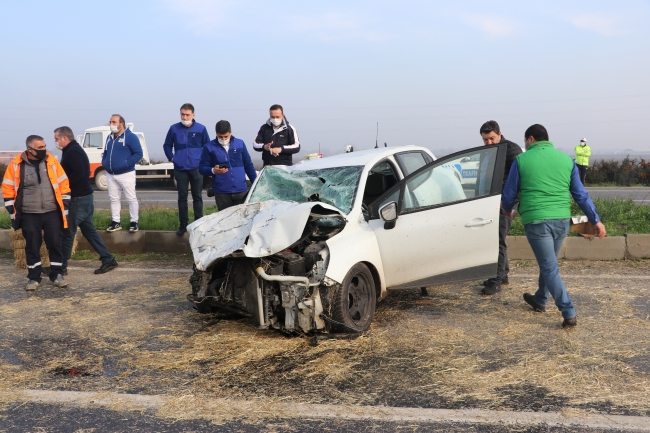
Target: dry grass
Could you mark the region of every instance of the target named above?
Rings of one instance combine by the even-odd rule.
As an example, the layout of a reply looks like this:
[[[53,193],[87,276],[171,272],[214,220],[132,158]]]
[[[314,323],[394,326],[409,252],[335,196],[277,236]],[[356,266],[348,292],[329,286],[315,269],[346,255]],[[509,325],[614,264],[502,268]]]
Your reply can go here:
[[[567,284],[578,309],[579,326],[573,330],[562,330],[560,312],[534,313],[521,300],[522,291],[534,291],[536,279],[518,279],[515,273],[534,274],[536,267],[515,268],[511,286],[495,297],[481,297],[476,286],[464,284],[430,288],[431,299],[422,301],[417,291],[395,292],[381,303],[369,334],[354,340],[327,340],[313,348],[303,338],[289,338],[273,331],[260,331],[244,321],[224,320],[202,331],[195,332],[212,319],[182,308],[189,287],[186,276],[116,289],[89,286],[80,296],[46,299],[33,297],[0,306],[0,324],[4,329],[0,347],[11,346],[29,368],[0,363],[0,387],[123,391],[174,396],[159,412],[178,419],[212,411],[218,420],[264,412],[264,401],[294,401],[314,403],[432,407],[473,407],[547,410],[599,411],[646,414],[650,407],[649,310],[645,280],[625,281],[591,279]],[[202,396],[251,401],[251,407],[207,407],[202,404]],[[648,276],[649,261],[632,266],[609,264],[599,270]],[[57,380],[53,371],[82,365],[89,376]],[[10,343],[9,336],[26,340],[42,337],[40,358],[32,349]],[[109,376],[104,373],[108,361],[117,366],[116,374]],[[565,273],[574,272],[563,265]]]

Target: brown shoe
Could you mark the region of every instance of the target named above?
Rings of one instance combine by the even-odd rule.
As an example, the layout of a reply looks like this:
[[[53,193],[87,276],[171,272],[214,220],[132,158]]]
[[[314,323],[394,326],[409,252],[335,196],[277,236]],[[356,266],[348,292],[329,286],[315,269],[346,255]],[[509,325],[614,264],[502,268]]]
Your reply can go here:
[[[577,326],[577,316],[572,317],[574,318],[564,319],[562,326],[564,328],[570,327],[574,327]]]
[[[530,305],[533,309],[534,311],[539,312],[545,312],[546,308],[542,306],[541,306],[534,301],[534,296],[528,293],[524,293],[523,296],[524,301]]]

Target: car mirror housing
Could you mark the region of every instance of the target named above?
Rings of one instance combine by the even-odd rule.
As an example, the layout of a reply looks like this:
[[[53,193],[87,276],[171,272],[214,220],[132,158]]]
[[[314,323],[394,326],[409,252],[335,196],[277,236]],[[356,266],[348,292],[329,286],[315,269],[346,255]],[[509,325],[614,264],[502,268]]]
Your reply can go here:
[[[384,227],[386,229],[390,229],[394,228],[398,216],[397,213],[397,206],[396,202],[392,201],[382,206],[379,210],[379,214],[382,220],[385,222]]]

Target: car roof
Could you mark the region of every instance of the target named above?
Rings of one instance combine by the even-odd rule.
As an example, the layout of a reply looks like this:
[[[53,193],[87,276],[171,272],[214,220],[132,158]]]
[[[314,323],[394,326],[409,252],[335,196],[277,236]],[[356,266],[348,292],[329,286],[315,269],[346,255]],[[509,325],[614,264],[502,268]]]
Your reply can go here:
[[[375,163],[387,157],[401,152],[414,151],[421,151],[433,156],[430,150],[423,147],[410,145],[412,146],[400,146],[396,147],[371,149],[367,150],[350,152],[318,159],[301,161],[301,162],[291,167],[292,170],[307,170],[329,168],[351,166],[364,166]]]

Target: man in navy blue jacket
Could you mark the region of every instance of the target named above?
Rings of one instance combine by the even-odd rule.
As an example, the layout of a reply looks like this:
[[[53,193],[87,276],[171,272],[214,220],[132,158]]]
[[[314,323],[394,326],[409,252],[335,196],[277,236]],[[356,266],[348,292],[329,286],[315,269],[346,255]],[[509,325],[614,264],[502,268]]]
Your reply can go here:
[[[130,215],[130,232],[138,232],[138,203],[135,191],[136,176],[135,166],[143,157],[142,147],[138,137],[126,127],[124,118],[118,114],[113,114],[109,123],[111,132],[108,136],[102,157],[102,165],[107,172],[107,181],[112,217],[112,223],[106,230],[110,232],[121,230],[120,216],[121,206],[121,192],[123,191],[129,205]]]
[[[219,210],[244,203],[248,192],[246,180],[246,174],[252,183],[256,180],[257,175],[251,159],[244,142],[232,136],[230,122],[221,119],[215,126],[217,140],[212,140],[204,146],[199,169],[200,173],[205,176],[212,176],[213,189],[215,194],[215,201]]]
[[[102,274],[117,268],[118,264],[105,245],[95,228],[93,221],[94,206],[93,195],[93,190],[90,184],[90,166],[88,156],[74,138],[72,130],[67,125],[54,129],[54,136],[57,148],[62,151],[61,164],[68,177],[71,193],[71,198],[67,218],[68,226],[63,232],[62,242],[63,258],[62,268],[63,274],[67,276],[67,267],[78,226],[83,235],[99,255],[102,263],[101,267],[95,270],[94,274]]]
[[[300,144],[297,132],[294,126],[290,124],[284,115],[283,108],[280,104],[275,104],[270,107],[269,112],[270,116],[266,123],[262,125],[253,144],[254,151],[262,152],[263,166],[272,165],[292,165],[292,155],[300,151]]]
[[[189,221],[187,200],[188,196],[188,182],[190,186],[193,200],[194,220],[200,219],[203,215],[203,207],[202,194],[203,178],[198,170],[204,145],[210,141],[206,127],[194,120],[194,108],[192,104],[186,103],[180,107],[181,122],[172,125],[167,134],[163,147],[168,160],[174,163],[174,176],[176,180],[178,195],[178,205],[180,226],[176,233],[180,236],[184,234]]]

